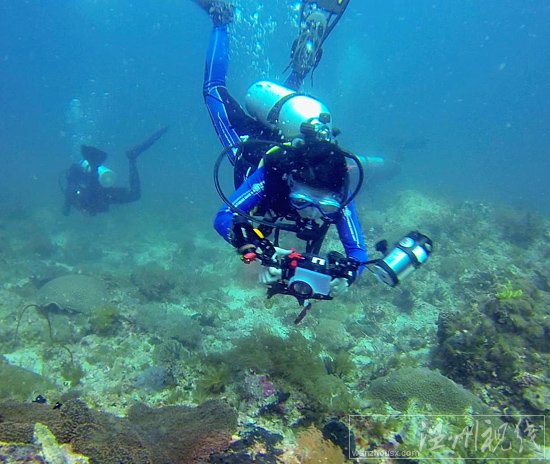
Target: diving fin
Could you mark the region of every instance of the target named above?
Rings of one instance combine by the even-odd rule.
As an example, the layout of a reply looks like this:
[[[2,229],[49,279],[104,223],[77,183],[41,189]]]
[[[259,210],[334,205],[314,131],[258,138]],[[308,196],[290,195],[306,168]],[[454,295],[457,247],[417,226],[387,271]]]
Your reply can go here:
[[[96,167],[103,164],[108,156],[107,153],[95,147],[91,146],[81,145],[81,150],[82,158],[88,162],[92,167]]]
[[[322,55],[322,45],[325,39],[328,25],[326,15],[319,11],[315,11],[305,17],[300,26],[301,30],[300,34],[293,44],[291,54],[291,67],[293,71],[303,77],[311,70],[315,68],[318,64]]]
[[[335,14],[342,15],[349,4],[350,0],[304,0],[303,3],[315,3],[320,8],[331,13]]]
[[[139,155],[148,149],[154,144],[168,131],[168,127],[166,126],[156,131],[144,141],[136,145],[129,149],[126,153],[127,157],[131,160],[136,160]]]
[[[322,56],[322,46],[327,37],[332,31],[344,13],[348,5],[350,0],[302,0],[300,12],[300,32],[298,37],[293,44],[291,54],[291,61],[289,65],[293,72],[303,79],[308,73],[316,68]]]
[[[193,0],[197,5],[208,13],[212,19],[215,26],[223,26],[228,24],[232,21],[234,13],[235,7],[234,5],[223,0]]]

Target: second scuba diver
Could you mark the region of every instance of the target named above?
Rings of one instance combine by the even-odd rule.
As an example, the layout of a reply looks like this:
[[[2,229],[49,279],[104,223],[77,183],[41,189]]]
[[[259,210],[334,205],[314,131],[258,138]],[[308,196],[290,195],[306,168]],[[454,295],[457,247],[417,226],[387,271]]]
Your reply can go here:
[[[122,204],[138,201],[141,196],[141,187],[137,164],[138,157],[160,139],[167,130],[167,126],[155,132],[143,142],[133,147],[126,152],[129,165],[129,188],[114,186],[115,178],[113,171],[103,165],[108,154],[96,147],[81,145],[82,162],[73,163],[66,172],[65,186],[63,187],[64,195],[64,203],[62,211],[64,215],[68,215],[72,207],[85,214],[94,215],[108,211],[111,204]]]

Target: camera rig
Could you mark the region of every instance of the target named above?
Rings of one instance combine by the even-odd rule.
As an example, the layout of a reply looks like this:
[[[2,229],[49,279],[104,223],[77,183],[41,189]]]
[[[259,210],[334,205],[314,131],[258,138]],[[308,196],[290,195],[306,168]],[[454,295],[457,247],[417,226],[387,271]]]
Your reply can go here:
[[[293,296],[303,308],[295,321],[296,324],[300,322],[311,308],[312,300],[329,300],[333,298],[330,294],[331,287],[330,282],[336,278],[345,278],[351,284],[355,279],[360,262],[355,259],[346,257],[340,253],[333,251],[329,252],[325,258],[309,253],[300,253],[293,249],[288,255],[277,256],[277,250],[271,241],[264,237],[261,231],[252,227],[246,220],[234,222],[232,243],[237,249],[244,263],[258,261],[264,266],[275,268],[281,270],[281,277],[277,282],[267,285],[267,299],[279,294]]]

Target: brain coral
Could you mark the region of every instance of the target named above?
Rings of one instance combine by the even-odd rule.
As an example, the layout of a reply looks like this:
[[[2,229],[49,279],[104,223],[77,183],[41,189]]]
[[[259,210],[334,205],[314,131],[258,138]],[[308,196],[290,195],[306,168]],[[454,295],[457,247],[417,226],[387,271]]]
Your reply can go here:
[[[373,381],[368,391],[371,396],[389,403],[393,407],[402,411],[406,410],[410,400],[414,400],[420,409],[430,409],[434,412],[442,414],[462,414],[471,407],[476,413],[488,413],[489,409],[475,396],[470,392],[443,375],[436,371],[425,368],[401,368],[384,377],[379,378]]]
[[[52,280],[47,283],[38,290],[37,297],[37,304],[40,306],[48,306],[52,304],[61,309],[74,311],[84,313],[90,313],[107,302],[107,291],[103,282],[97,278],[81,275],[66,275]]]

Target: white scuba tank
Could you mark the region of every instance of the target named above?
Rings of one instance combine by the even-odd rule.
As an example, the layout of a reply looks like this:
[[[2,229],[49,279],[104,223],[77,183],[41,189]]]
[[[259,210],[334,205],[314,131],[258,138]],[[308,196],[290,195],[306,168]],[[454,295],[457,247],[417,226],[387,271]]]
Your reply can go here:
[[[101,186],[105,188],[109,188],[114,186],[116,182],[116,173],[109,168],[103,165],[99,165],[97,170],[98,174],[98,179]],[[80,164],[82,168],[85,172],[91,172],[91,166],[87,160],[82,160]]]
[[[327,120],[327,114],[329,122],[322,122],[331,129],[330,116],[330,111],[323,103],[312,97],[301,94],[291,89],[269,81],[260,81],[255,83],[248,89],[245,100],[245,106],[250,115],[269,127],[278,129],[286,140],[291,140],[302,136],[301,127],[302,123],[317,123],[322,115],[325,115],[323,119]]]

